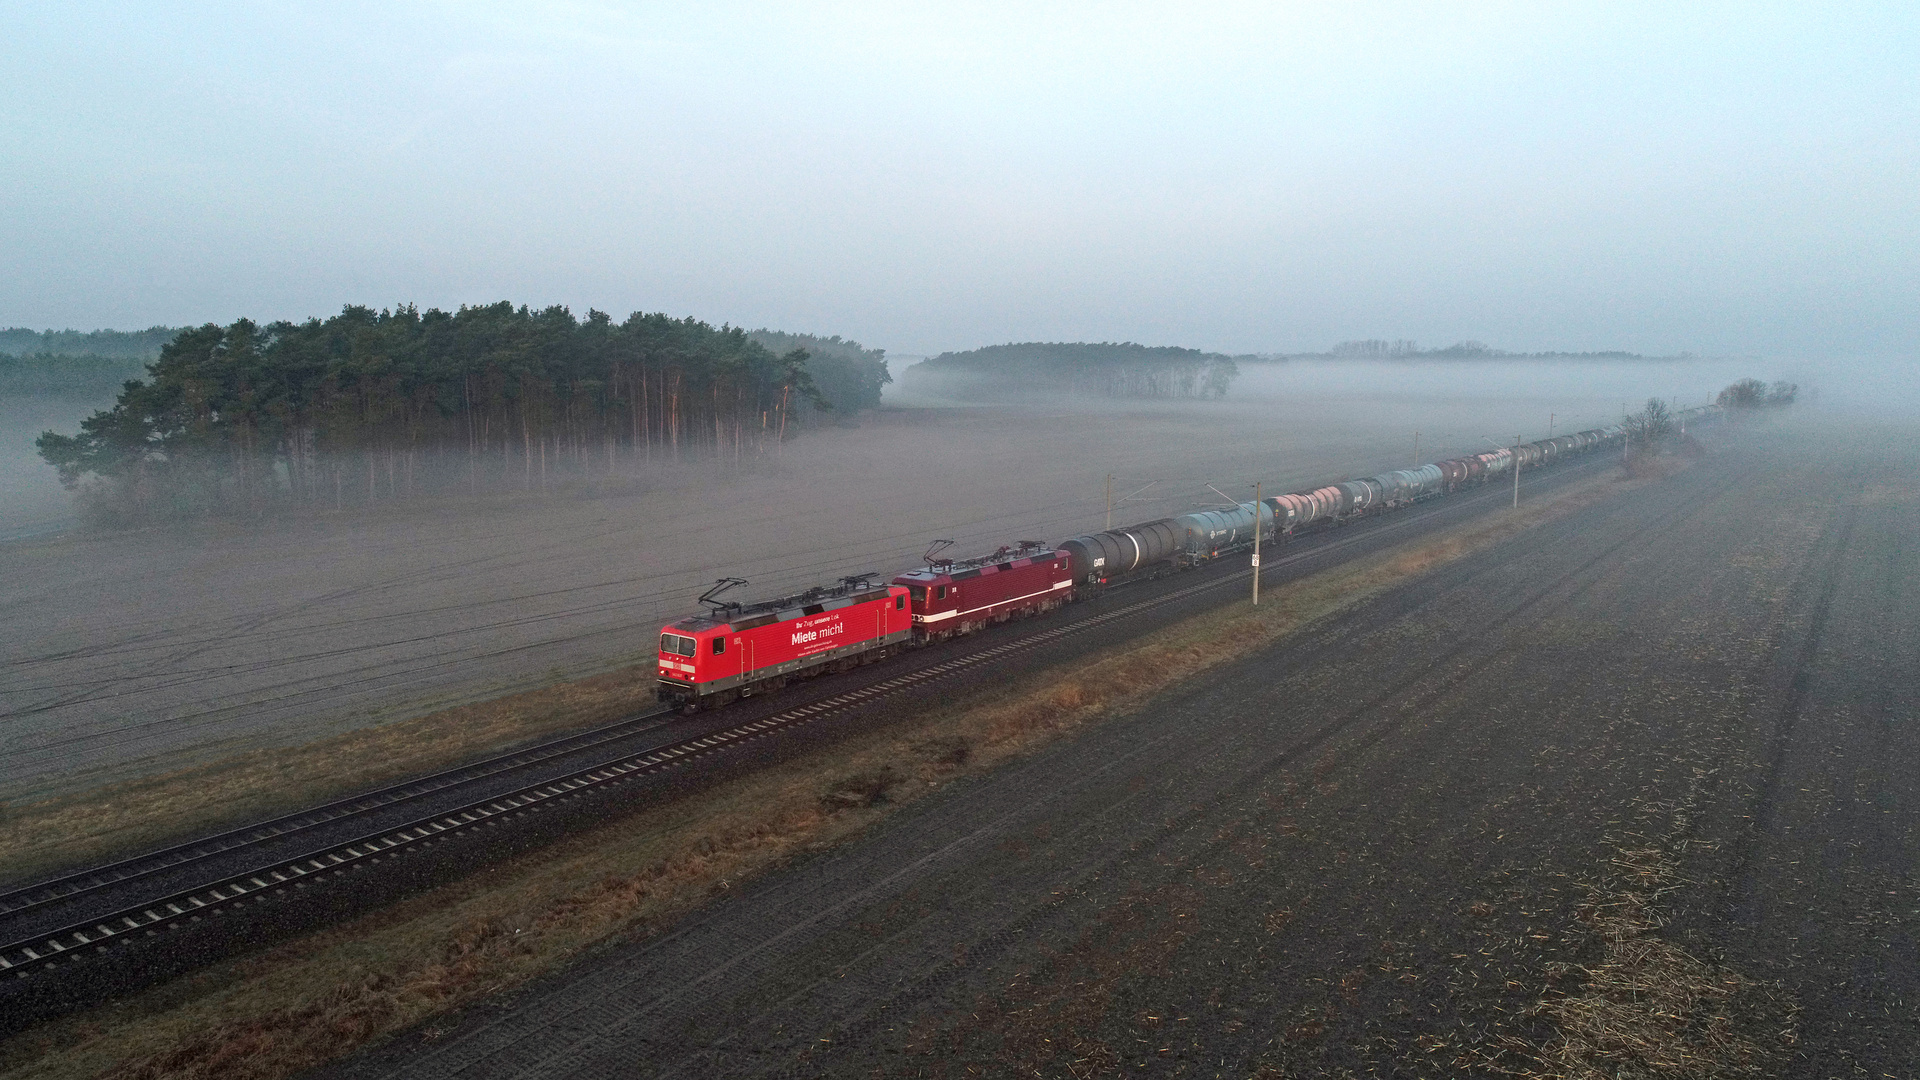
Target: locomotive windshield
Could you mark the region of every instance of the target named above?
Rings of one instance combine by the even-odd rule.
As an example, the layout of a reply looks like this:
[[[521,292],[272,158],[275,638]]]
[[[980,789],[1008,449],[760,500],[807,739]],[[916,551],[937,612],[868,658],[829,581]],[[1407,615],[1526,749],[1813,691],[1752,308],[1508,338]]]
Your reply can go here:
[[[670,633],[661,635],[661,651],[670,654],[686,657],[693,657],[696,652],[696,640],[690,637]]]

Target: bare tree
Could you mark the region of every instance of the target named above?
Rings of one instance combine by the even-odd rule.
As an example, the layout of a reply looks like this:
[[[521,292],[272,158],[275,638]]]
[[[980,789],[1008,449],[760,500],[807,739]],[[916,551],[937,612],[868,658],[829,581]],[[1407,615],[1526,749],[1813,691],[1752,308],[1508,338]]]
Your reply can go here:
[[[1676,425],[1670,408],[1664,400],[1656,397],[1649,399],[1644,409],[1629,416],[1626,423],[1630,441],[1650,450],[1654,450],[1676,432]]]

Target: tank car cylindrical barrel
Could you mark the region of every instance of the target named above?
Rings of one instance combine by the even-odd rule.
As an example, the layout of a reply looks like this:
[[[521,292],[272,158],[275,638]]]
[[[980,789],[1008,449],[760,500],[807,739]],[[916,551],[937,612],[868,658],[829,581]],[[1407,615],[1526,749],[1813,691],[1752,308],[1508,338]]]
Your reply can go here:
[[[1375,481],[1369,480],[1345,481],[1336,485],[1345,495],[1348,512],[1362,512],[1380,503],[1381,486]]]
[[[1326,509],[1324,515],[1328,517],[1337,517],[1345,513],[1351,503],[1347,495],[1338,485],[1329,485],[1315,490],[1313,494],[1321,499]]]

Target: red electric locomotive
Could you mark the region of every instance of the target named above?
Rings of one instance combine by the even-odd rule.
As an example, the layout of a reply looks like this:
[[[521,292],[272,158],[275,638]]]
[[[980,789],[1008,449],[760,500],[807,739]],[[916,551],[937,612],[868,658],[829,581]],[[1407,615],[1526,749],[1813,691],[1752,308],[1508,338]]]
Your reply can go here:
[[[780,689],[792,678],[843,670],[887,656],[910,638],[911,621],[906,588],[873,584],[862,578],[847,578],[837,587],[814,589],[800,595],[751,605],[725,604],[713,599],[725,589],[745,582],[726,578],[701,598],[710,608],[709,615],[685,619],[662,628],[658,658],[658,698],[694,709],[728,704],[738,697]]]
[[[928,553],[928,569],[895,576],[892,583],[909,589],[913,633],[922,640],[942,640],[1019,616],[1038,614],[1062,606],[1073,597],[1073,572],[1068,554],[1034,541],[1024,541],[1016,548],[1002,547],[995,554],[961,562],[933,558],[944,542]]]

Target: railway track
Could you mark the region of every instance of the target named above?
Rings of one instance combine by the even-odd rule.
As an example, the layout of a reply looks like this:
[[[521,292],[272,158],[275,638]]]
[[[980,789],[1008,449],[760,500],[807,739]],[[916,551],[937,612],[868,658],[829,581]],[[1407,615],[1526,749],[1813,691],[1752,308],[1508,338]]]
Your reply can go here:
[[[16,981],[291,891],[302,890],[392,858],[649,776],[664,774],[728,750],[805,727],[811,723],[1038,646],[1087,632],[1207,593],[1246,584],[1246,570],[1224,559],[1199,581],[1116,606],[1095,607],[1066,623],[1037,630],[779,712],[622,751],[536,779],[515,778],[546,764],[640,737],[665,724],[671,710],[662,709],[265,821],[0,892],[0,980]],[[1374,520],[1370,527],[1328,532],[1287,546],[1261,570],[1263,576],[1422,527],[1438,514],[1504,500],[1505,492],[1488,488]],[[467,786],[490,784],[493,789],[452,807],[391,821],[394,810]],[[364,829],[344,840],[319,840],[293,854],[264,852],[354,820]],[[1543,477],[1564,481],[1606,467],[1606,461],[1591,457],[1549,470]],[[197,866],[208,871],[183,884],[157,886],[137,898],[126,895],[141,882],[193,873]],[[60,923],[23,933],[23,919],[52,912]],[[250,850],[263,853],[241,870],[230,868]]]

